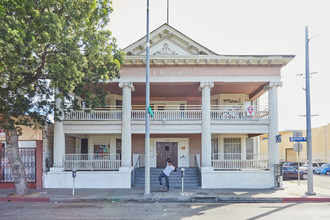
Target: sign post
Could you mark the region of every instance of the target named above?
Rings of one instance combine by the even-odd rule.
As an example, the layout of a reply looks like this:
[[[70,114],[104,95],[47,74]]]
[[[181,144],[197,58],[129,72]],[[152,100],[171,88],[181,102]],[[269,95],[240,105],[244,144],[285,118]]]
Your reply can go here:
[[[294,149],[298,154],[298,167],[297,165],[298,169],[298,185],[300,185],[300,152],[302,151],[303,147],[301,143],[300,142],[296,142],[298,143],[295,143],[293,147]]]

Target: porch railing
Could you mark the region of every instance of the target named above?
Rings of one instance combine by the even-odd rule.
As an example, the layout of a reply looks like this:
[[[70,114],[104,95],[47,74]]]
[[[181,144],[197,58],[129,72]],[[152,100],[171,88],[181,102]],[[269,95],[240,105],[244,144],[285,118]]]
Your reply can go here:
[[[118,154],[102,153],[98,153],[100,154],[65,154],[64,161],[63,160],[65,170],[71,170],[75,168],[75,169],[80,170],[88,170],[92,171],[101,170],[119,170],[119,168],[121,164],[120,155]]]
[[[264,170],[269,169],[269,165],[268,154],[264,154],[246,153],[247,154],[241,153],[214,153],[212,156],[212,166],[216,169],[260,169]]]
[[[264,119],[268,119],[268,110],[264,108],[254,108],[253,115],[249,114],[245,107],[240,105],[235,106],[221,105],[212,105],[210,113],[211,120],[249,120],[253,119],[255,120]],[[152,120],[202,120],[202,114],[201,105],[173,105],[160,108],[153,108],[154,117]],[[122,120],[122,113],[121,106],[116,107],[102,109],[86,110],[76,110],[65,115],[65,120]],[[131,118],[133,120],[145,120],[145,111],[143,107],[139,107],[132,105]]]

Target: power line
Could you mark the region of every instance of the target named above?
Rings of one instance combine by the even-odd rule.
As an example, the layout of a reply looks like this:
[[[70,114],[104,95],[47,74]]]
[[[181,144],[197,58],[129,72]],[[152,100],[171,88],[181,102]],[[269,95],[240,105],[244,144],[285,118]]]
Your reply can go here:
[[[314,35],[308,39],[309,41],[313,39],[314,38],[318,37],[319,36],[329,29],[330,29],[330,26],[327,27],[322,30],[317,34]]]

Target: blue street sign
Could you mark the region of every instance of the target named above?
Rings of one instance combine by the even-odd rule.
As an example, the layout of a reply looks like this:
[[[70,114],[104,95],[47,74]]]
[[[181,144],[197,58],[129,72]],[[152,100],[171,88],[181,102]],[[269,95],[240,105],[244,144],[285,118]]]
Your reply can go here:
[[[290,138],[290,142],[306,142],[307,140],[307,138],[305,137],[290,137],[289,140]]]
[[[276,143],[280,143],[281,141],[281,135],[276,135]]]

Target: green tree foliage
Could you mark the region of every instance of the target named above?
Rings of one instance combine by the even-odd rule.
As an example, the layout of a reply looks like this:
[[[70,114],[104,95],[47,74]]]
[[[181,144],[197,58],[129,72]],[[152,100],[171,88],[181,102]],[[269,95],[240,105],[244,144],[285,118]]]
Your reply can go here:
[[[110,0],[0,0],[0,125],[6,132],[9,137],[14,132],[20,132],[20,125],[41,126],[47,121],[48,116],[54,112],[54,87],[58,90],[56,97],[63,99],[62,106],[63,110],[69,110],[72,105],[72,93],[83,97],[90,107],[104,104],[104,97],[106,93],[104,89],[105,83],[101,83],[119,76],[119,70],[124,58],[124,53],[117,48],[116,41],[111,35],[111,31],[104,29],[110,21],[109,15],[113,11]],[[18,148],[18,144],[9,143],[8,147],[12,146]]]

